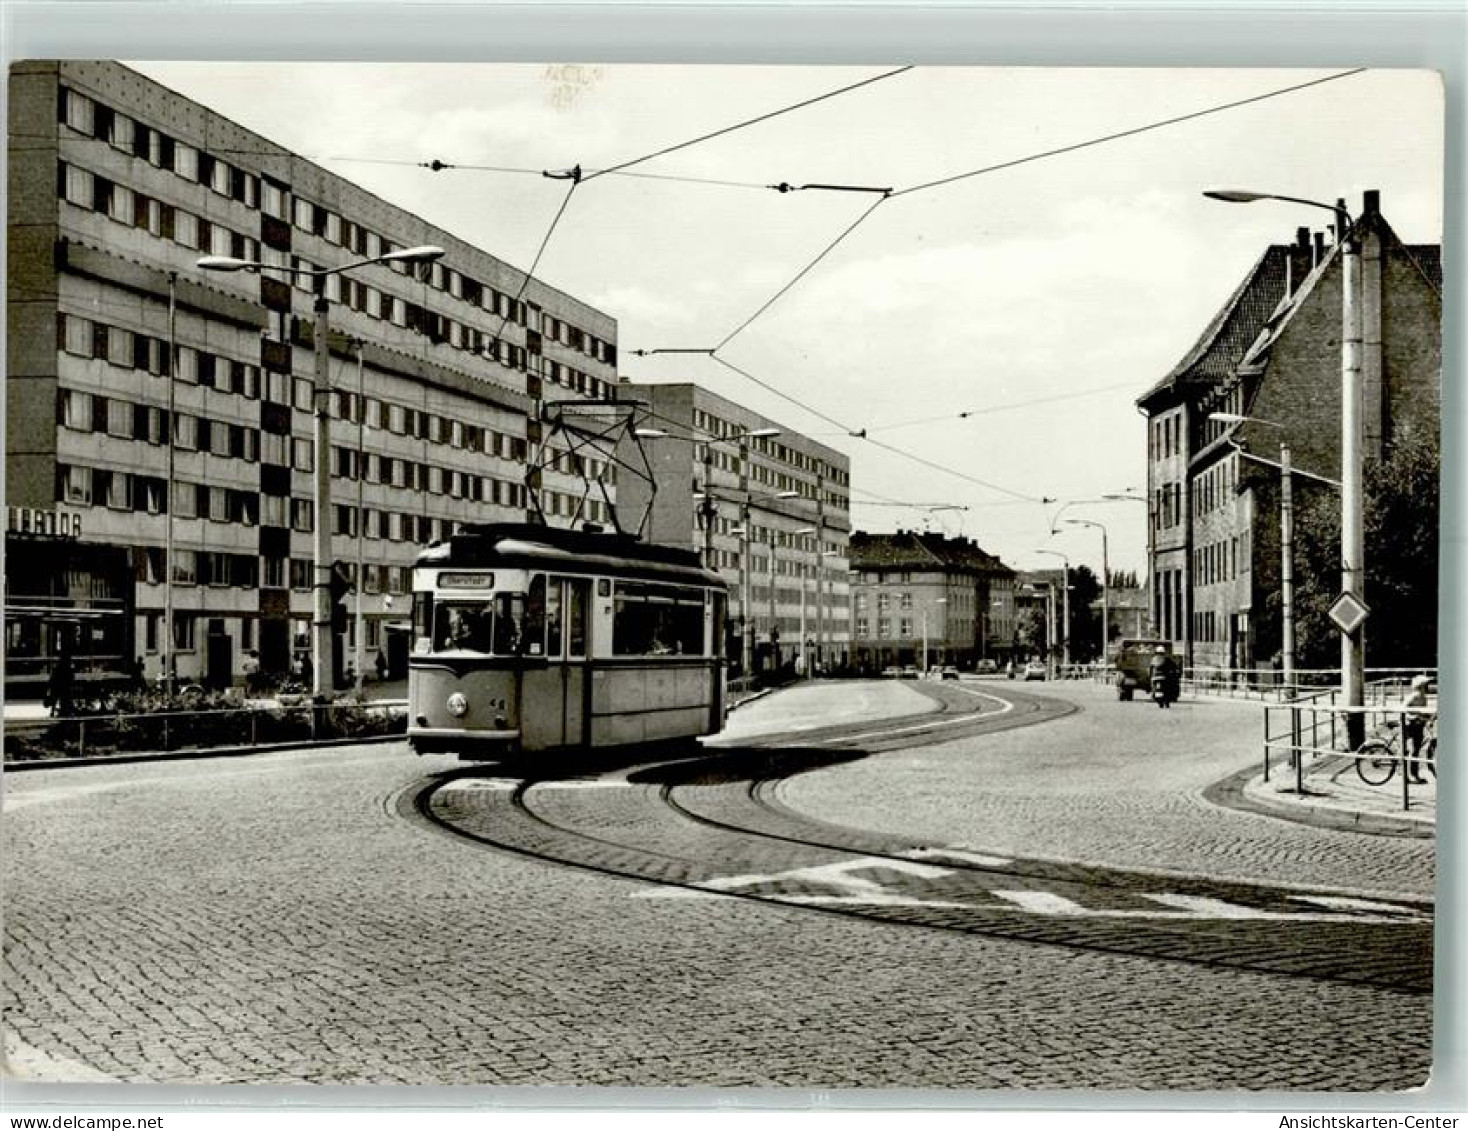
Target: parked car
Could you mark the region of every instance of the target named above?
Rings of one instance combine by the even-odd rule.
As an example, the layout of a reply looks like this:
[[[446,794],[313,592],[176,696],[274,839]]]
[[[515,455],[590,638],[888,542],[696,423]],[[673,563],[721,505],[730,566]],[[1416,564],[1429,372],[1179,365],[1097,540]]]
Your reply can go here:
[[[1024,681],[1040,680],[1042,681],[1046,679],[1047,673],[1045,664],[1039,661],[1030,661],[1025,666],[1023,676]]]
[[[894,679],[901,678],[903,673],[901,668],[894,666],[890,666],[882,670],[882,677]]]
[[[901,669],[901,678],[915,680],[919,678],[919,672],[915,665],[908,665]]]
[[[959,672],[957,668],[951,665],[941,668],[940,677],[943,680],[959,680]]]
[[[981,674],[992,674],[998,672],[998,664],[996,660],[988,658],[984,658],[977,661],[975,668],[976,673]]]

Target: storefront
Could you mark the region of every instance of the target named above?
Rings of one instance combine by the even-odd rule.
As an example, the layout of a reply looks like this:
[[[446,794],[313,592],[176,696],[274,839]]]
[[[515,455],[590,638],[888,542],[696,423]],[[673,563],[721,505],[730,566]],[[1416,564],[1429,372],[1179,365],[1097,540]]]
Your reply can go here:
[[[63,653],[71,653],[80,687],[99,683],[110,684],[128,679],[133,655],[133,573],[130,553],[125,547],[83,542],[80,516],[70,512],[9,507],[5,551],[5,696],[9,700],[42,698],[52,668]]]

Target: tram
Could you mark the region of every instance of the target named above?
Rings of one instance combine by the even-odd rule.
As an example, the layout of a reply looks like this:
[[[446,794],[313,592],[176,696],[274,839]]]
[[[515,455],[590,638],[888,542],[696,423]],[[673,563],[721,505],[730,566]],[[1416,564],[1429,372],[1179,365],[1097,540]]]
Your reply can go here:
[[[718,732],[724,724],[726,584],[690,550],[644,543],[628,535],[521,524],[471,525],[419,553],[413,572],[413,619],[409,669],[409,743],[418,754],[453,752],[467,759],[499,758],[532,752],[624,746],[681,739]]]

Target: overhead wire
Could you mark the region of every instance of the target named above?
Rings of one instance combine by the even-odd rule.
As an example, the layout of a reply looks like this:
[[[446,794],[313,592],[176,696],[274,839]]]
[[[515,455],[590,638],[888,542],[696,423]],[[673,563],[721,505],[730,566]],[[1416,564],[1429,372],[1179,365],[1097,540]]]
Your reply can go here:
[[[1096,146],[1274,98],[1363,73],[1367,68],[1359,67],[1353,69],[1181,115],[1034,154],[957,174],[894,191],[892,195],[898,197],[948,185],[959,181]]]
[[[885,73],[871,77],[779,109],[727,126],[684,142],[678,143],[590,174],[589,179],[615,173],[653,159],[736,131],[815,104],[840,95],[896,76],[913,69],[910,64]]]
[[[1014,402],[975,409],[896,422],[891,424],[868,427],[867,432],[886,431],[926,424],[939,423],[1048,404],[1057,403],[1135,387],[1135,382],[1126,382],[1018,402]]]

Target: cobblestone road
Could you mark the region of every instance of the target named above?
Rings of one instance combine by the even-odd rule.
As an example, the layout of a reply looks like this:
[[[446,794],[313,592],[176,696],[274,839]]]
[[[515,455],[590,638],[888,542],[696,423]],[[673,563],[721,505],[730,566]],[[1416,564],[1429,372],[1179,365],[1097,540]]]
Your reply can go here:
[[[24,1044],[28,1069],[69,1062],[118,1080],[162,1082],[691,1085],[963,1088],[1370,1089],[1421,1084],[1430,1059],[1429,997],[895,926],[734,899],[649,900],[647,885],[535,862],[454,840],[398,815],[401,792],[448,762],[417,760],[395,746],[278,754],[235,760],[36,771],[7,777],[5,1035]],[[827,820],[1115,863],[1405,891],[1428,889],[1432,845],[1322,832],[1210,808],[1199,795],[1224,753],[1169,749],[1167,728],[1194,711],[1155,712],[1133,703],[1125,732],[1102,720],[1100,698],[1082,715],[1024,730],[850,762],[786,784],[783,801]]]

